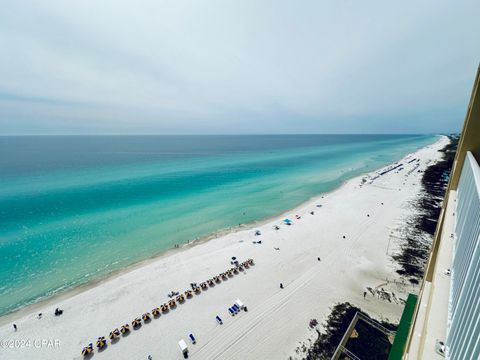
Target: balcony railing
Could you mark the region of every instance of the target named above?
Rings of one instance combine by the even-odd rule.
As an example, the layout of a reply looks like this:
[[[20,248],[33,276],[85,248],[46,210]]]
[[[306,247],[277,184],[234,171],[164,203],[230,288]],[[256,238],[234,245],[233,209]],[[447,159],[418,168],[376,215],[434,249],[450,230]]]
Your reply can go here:
[[[455,232],[455,244],[452,271],[452,281],[449,306],[449,321],[447,331],[447,358],[452,360],[459,359],[480,359],[480,353],[480,216],[480,167],[472,154],[468,152],[463,166],[457,191],[457,198]]]

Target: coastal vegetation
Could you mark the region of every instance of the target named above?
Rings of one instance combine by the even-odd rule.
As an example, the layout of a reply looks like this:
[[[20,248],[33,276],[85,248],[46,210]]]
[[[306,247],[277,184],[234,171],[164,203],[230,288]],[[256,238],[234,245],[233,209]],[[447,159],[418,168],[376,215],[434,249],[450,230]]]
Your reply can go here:
[[[396,273],[413,285],[418,284],[423,274],[430,250],[433,236],[436,228],[455,155],[459,137],[458,135],[449,135],[449,143],[439,150],[442,154],[440,160],[426,168],[422,175],[420,196],[413,203],[414,213],[406,219],[401,229],[402,239],[399,245],[399,251],[392,256],[398,267]],[[303,360],[322,360],[331,358],[346,332],[354,316],[358,312],[369,318],[371,317],[361,309],[347,302],[336,304],[323,325],[323,330],[316,329],[317,337],[308,344],[304,343],[296,350]],[[355,335],[348,340],[348,349],[361,358],[370,359],[386,359],[391,345],[386,335],[374,328],[359,321],[352,332]],[[390,330],[396,330],[396,325],[382,321],[382,326]]]
[[[430,250],[433,237],[441,210],[441,206],[448,183],[450,171],[452,167],[459,138],[458,135],[449,135],[450,142],[443,149],[439,150],[442,154],[441,160],[427,168],[423,174],[421,182],[422,188],[420,196],[413,205],[417,211],[405,222],[405,226],[402,230],[402,240],[400,244],[400,250],[392,256],[398,265],[397,273],[409,281],[413,284],[417,284],[423,275]]]
[[[343,303],[339,303],[334,306],[330,315],[323,326],[323,331],[316,329],[318,336],[311,346],[304,345],[297,350],[297,353],[304,353],[302,360],[324,360],[331,359],[338,345],[342,339],[356,313],[358,312],[368,319],[373,320],[370,316],[357,307],[347,302]],[[388,336],[376,328],[371,326],[363,321],[358,321],[355,326],[349,339],[347,344],[347,348],[362,359],[385,359],[391,346]],[[381,325],[387,329],[393,331],[397,328],[395,325],[387,322],[382,322]]]
[[[62,342],[61,353],[45,349],[6,349],[8,359],[55,359],[76,358],[83,352],[88,353],[96,337],[103,335],[108,346],[94,349],[95,357],[118,358],[135,358],[143,351],[143,357],[175,359],[184,351],[185,339],[194,358],[207,359],[215,357],[269,359],[287,357],[315,359],[329,358],[351,322],[343,346],[365,358],[383,359],[388,352],[393,336],[391,329],[386,331],[371,318],[394,322],[401,312],[405,291],[397,290],[397,283],[390,281],[392,273],[397,278],[396,269],[384,266],[391,263],[387,242],[391,226],[414,211],[410,204],[419,195],[422,176],[427,167],[440,158],[439,151],[449,141],[443,137],[409,154],[402,161],[403,169],[394,164],[384,165],[385,169],[367,174],[368,182],[362,185],[360,176],[348,181],[338,189],[315,198],[284,214],[239,230],[225,233],[214,240],[176,249],[170,254],[153,259],[83,290],[64,297],[55,297],[11,315],[0,328],[1,336],[6,339],[52,337]],[[227,280],[207,291],[200,290],[198,298],[187,305],[173,305],[166,316],[166,296],[179,293],[188,283],[204,281],[232,261],[233,257],[244,260],[254,256],[258,265],[249,277],[240,276],[236,281]],[[136,335],[116,337],[116,327],[132,320],[143,325],[135,330]],[[248,312],[231,313],[227,306],[240,296],[248,307]],[[141,206],[144,218],[162,223],[159,214]],[[119,254],[125,251],[119,240],[109,247],[110,252]],[[91,263],[99,251],[90,246],[86,252]],[[195,215],[201,221],[206,221],[208,213],[198,210]],[[297,337],[310,339],[295,353],[298,343]],[[383,165],[386,161],[382,151],[374,158]],[[53,310],[58,307],[64,310],[64,315],[56,318]],[[181,217],[168,208],[176,223],[181,223]],[[183,202],[179,206],[184,213],[191,204]],[[198,341],[198,346],[189,342],[191,333]],[[294,173],[296,182],[302,182],[298,170]],[[229,187],[229,205],[232,201],[233,188]],[[246,207],[243,202],[233,204],[242,210]],[[292,219],[289,227],[284,221],[285,217]],[[182,226],[194,226],[191,222],[184,222]],[[416,149],[420,145],[416,143],[408,146]],[[47,260],[52,263],[53,253]],[[401,151],[397,141],[396,151]],[[295,150],[289,149],[289,157]],[[324,174],[325,168],[317,169]],[[406,173],[411,175],[406,182]],[[138,245],[149,245],[143,241]]]

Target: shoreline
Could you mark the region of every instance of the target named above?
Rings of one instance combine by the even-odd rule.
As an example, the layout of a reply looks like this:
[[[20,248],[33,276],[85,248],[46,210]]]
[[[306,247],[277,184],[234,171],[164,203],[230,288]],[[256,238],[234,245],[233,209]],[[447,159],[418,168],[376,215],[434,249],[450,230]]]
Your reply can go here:
[[[433,146],[447,136],[443,135],[438,135],[436,140],[412,152],[400,156],[397,160],[370,171],[355,176],[345,180],[338,186],[329,191],[315,195],[305,200],[293,207],[262,219],[215,231],[208,235],[184,242],[179,244],[178,248],[175,247],[162,250],[152,256],[105,274],[100,275],[96,278],[80,284],[72,286],[51,295],[45,298],[41,298],[33,302],[20,307],[12,311],[0,316],[0,327],[23,316],[22,312],[35,312],[40,309],[71,298],[88,291],[104,283],[115,279],[121,276],[142,268],[158,261],[183,252],[216,239],[240,232],[260,227],[298,210],[308,205],[345,188],[349,183],[375,174],[377,179],[382,170],[388,169],[399,162],[422,149]]]
[[[423,276],[426,259],[430,250],[437,221],[433,223],[431,227],[425,227],[421,218],[438,219],[441,204],[448,181],[442,176],[433,176],[445,171],[450,172],[452,165],[458,138],[448,137],[450,141],[444,148],[439,150],[444,153],[443,157],[434,162],[426,168],[420,180],[422,189],[413,206],[412,213],[406,219],[405,223],[393,229],[394,237],[398,239],[393,245],[391,256],[394,261],[395,271],[398,276],[397,282],[408,283],[411,293],[417,294],[422,283],[413,281]],[[371,317],[360,308],[347,302],[339,301],[333,304],[332,310],[323,321],[327,324],[324,332],[304,341],[297,351],[310,357],[332,357],[356,312],[361,312],[368,317]],[[392,294],[401,288],[395,284],[395,279],[393,287],[388,281],[366,290],[382,295]],[[381,318],[376,320],[386,326],[397,326],[399,325],[386,322]],[[387,288],[387,292],[378,293],[383,287]],[[359,354],[359,356],[368,356],[368,354]],[[415,250],[410,254],[411,249]]]
[[[252,258],[256,264],[251,268],[204,290],[160,317],[144,323],[141,328],[108,344],[106,351],[95,351],[95,359],[142,358],[152,355],[153,359],[177,359],[179,355],[178,341],[192,332],[198,340],[196,345],[189,344],[190,355],[196,359],[215,359],[243,360],[263,358],[298,358],[297,347],[304,340],[311,339],[322,327],[311,329],[308,325],[311,318],[326,319],[334,303],[348,301],[375,317],[397,322],[403,309],[403,302],[412,285],[399,283],[389,248],[393,229],[415,210],[409,205],[421,192],[420,180],[426,168],[440,160],[440,150],[449,140],[441,136],[437,141],[403,156],[395,162],[352,178],[330,192],[317,195],[294,208],[270,218],[227,231],[227,235],[213,234],[210,241],[201,240],[139,263],[92,287],[80,290],[75,296],[69,293],[36,304],[37,311],[23,309],[14,314],[19,331],[13,331],[11,323],[0,326],[0,338],[9,341],[48,339],[58,340],[59,348],[7,348],[0,353],[0,359],[19,360],[31,357],[40,360],[80,359],[80,350],[101,335],[106,336],[114,329],[168,300],[167,292],[187,290],[191,282],[201,282],[228,269],[232,255],[241,261]],[[248,311],[231,317],[227,310],[237,298],[248,306]],[[404,168],[379,174],[402,161]],[[294,220],[291,227],[280,223],[285,216]],[[56,306],[65,311],[58,317],[53,314]],[[223,325],[218,325],[214,315],[222,317]],[[261,231],[261,236],[254,237],[254,228]],[[381,296],[393,292],[397,295],[393,298]],[[365,299],[364,290],[372,289]]]

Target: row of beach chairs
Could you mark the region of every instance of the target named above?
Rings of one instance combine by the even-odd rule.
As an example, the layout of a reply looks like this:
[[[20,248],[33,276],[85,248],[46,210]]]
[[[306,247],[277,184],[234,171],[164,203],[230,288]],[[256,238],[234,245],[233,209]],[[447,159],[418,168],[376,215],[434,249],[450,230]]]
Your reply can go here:
[[[192,287],[192,290],[186,290],[184,294],[180,294],[174,299],[169,300],[168,303],[165,303],[153,309],[152,311],[154,318],[160,317],[161,313],[166,314],[170,309],[174,309],[178,303],[182,304],[187,299],[191,298],[194,293],[198,295],[202,290],[206,290],[209,286],[211,287],[234,275],[254,264],[253,259],[248,259],[232,268],[204,282],[200,283],[200,286],[196,286]],[[121,326],[121,330],[116,329],[110,332],[110,336],[109,337],[111,341],[118,341],[120,334],[125,335],[130,332],[130,328],[128,324]],[[99,350],[107,347],[107,342],[104,336],[97,339],[96,345]],[[89,356],[93,351],[93,345],[91,342],[89,345],[83,348],[81,354],[84,356]],[[135,329],[139,328],[143,325],[139,317],[132,321],[132,327]],[[148,312],[142,315],[143,323],[148,323],[151,319],[151,314]],[[216,317],[217,322],[222,323],[222,321],[218,315]],[[188,335],[193,342],[192,334]],[[234,313],[238,313],[239,310]]]

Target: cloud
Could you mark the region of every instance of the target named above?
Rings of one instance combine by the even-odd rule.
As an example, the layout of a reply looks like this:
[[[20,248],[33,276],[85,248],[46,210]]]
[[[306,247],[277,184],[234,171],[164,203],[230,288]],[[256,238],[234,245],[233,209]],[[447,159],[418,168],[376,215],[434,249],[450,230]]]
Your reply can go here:
[[[0,17],[0,131],[7,133],[201,133],[353,132],[435,132],[460,130],[480,54],[480,24],[475,17],[480,7],[476,1],[451,2],[437,1],[391,3],[387,2],[269,1],[119,1],[5,1]]]

